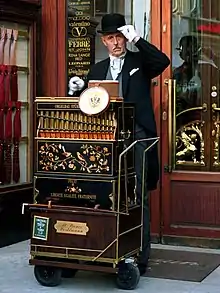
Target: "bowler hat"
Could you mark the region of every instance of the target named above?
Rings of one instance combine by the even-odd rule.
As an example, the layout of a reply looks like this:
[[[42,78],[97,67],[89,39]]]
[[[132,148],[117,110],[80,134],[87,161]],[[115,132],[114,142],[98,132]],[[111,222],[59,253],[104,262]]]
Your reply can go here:
[[[116,13],[110,13],[112,14],[107,14],[104,16],[103,17],[101,21],[101,29],[96,31],[99,33],[104,34],[112,33],[116,33],[118,32],[118,28],[122,27],[122,26],[126,25],[125,18],[123,15]]]

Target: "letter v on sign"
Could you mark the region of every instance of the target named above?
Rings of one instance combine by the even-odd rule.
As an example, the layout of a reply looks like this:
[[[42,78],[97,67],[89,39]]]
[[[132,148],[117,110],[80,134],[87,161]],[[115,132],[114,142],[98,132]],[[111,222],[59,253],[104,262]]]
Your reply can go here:
[[[85,37],[87,35],[87,31],[86,27],[76,27],[72,28],[72,36],[75,37]]]

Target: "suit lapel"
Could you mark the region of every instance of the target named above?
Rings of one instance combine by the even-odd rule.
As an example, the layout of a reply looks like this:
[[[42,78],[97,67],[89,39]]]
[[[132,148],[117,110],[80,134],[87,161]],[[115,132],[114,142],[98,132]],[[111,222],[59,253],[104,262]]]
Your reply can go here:
[[[97,71],[96,72],[95,76],[96,80],[105,80],[106,78],[107,73],[109,66],[110,62],[110,58],[105,59],[102,63],[101,66],[99,66]]]
[[[128,87],[128,83],[130,78],[130,72],[134,67],[135,69],[135,63],[136,63],[134,58],[133,57],[132,53],[129,50],[126,55],[124,64],[122,70],[122,85],[123,97],[126,97]]]

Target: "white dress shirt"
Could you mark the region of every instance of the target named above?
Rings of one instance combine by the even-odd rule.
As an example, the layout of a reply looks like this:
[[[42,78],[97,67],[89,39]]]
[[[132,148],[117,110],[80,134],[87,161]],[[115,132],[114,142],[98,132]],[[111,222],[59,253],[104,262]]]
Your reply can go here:
[[[110,59],[110,67],[111,73],[113,80],[116,80],[122,69],[124,62],[126,53],[125,53],[119,57],[114,57],[116,56],[109,55]]]

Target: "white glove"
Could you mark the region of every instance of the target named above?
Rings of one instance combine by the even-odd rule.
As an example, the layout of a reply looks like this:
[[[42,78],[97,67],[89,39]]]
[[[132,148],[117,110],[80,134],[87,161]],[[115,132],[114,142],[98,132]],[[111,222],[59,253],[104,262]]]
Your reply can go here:
[[[125,38],[130,42],[136,41],[140,38],[137,33],[133,25],[127,25],[123,26],[117,29],[125,36]]]
[[[72,95],[74,94],[74,92],[84,89],[83,88],[85,84],[85,82],[80,78],[76,76],[72,77],[69,81],[69,93],[67,94]]]

